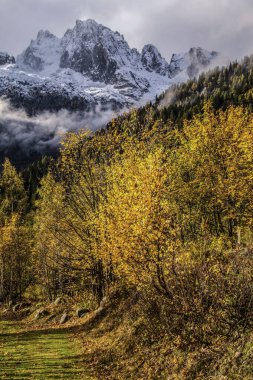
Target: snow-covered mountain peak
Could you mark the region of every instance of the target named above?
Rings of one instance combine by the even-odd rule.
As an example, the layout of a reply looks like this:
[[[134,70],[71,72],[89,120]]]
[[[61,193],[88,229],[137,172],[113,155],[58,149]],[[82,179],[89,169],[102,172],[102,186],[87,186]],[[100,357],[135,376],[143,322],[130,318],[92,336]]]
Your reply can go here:
[[[170,65],[169,76],[172,78],[176,77],[179,74],[183,72],[183,74],[190,78],[196,77],[201,71],[205,71],[210,65],[214,65],[215,59],[222,55],[219,53],[214,51],[210,52],[207,50],[200,47],[192,47],[189,51],[185,53],[173,54],[171,60]]]
[[[17,65],[24,70],[34,72],[41,72],[45,71],[44,75],[54,72],[59,66],[60,56],[61,52],[60,45],[60,39],[48,31],[40,30],[37,35],[36,39],[31,41],[31,42],[27,49],[17,57]]]
[[[167,62],[161,55],[157,48],[153,45],[152,44],[148,44],[143,47],[141,55],[141,61],[143,65],[147,70],[151,72],[155,72],[161,75],[168,76],[169,66]]]
[[[210,52],[200,47],[194,47],[190,49],[188,53],[188,58],[191,64],[206,66],[208,66],[214,58],[215,59],[219,54],[219,53],[215,51]]]
[[[76,19],[76,26],[79,27],[84,27],[82,26],[89,27],[93,27],[97,28],[97,27],[102,24],[97,23],[94,19],[90,19],[82,20],[78,19],[77,21]]]
[[[96,37],[104,33],[105,34],[114,35],[114,38],[118,38],[125,41],[124,36],[117,31],[113,31],[107,27],[99,23],[92,19],[88,19],[86,20],[76,20],[75,27],[72,29],[75,30],[77,35],[80,34],[84,35],[88,33],[93,33],[95,38]]]
[[[39,30],[38,34],[37,35],[36,43],[38,44],[43,42],[43,40],[48,39],[57,39],[57,37],[49,31],[47,30]]]
[[[123,36],[119,32],[114,32],[107,27],[104,26],[91,19],[86,20],[77,20],[73,29],[68,29],[63,38],[62,44],[66,46],[66,41],[71,40],[73,45],[79,45],[83,44],[87,46],[93,47],[96,43],[103,43],[105,47],[113,42],[118,43],[122,42],[126,44],[129,49],[129,47]]]
[[[120,33],[114,32],[108,28],[102,25],[97,23],[93,20],[89,20],[83,21],[77,20],[76,24],[72,30],[68,30],[61,41],[61,45],[63,50],[60,61],[60,68],[70,68],[87,76],[96,81],[102,81],[106,83],[114,83],[116,76],[116,71],[124,66],[131,66],[134,60],[136,60],[136,52],[132,52],[128,44]]]
[[[209,68],[211,63],[216,62],[219,53],[209,52],[200,48],[192,48],[186,53],[176,54],[172,56],[170,64],[165,60],[154,45],[148,44],[144,46],[141,53],[136,49],[132,49],[122,35],[88,18],[86,21],[77,20],[73,28],[66,31],[62,38],[57,37],[47,30],[41,30],[25,51],[18,56],[16,65],[11,57],[6,55],[0,56],[0,96],[4,95],[13,99],[15,104],[27,105],[31,113],[44,109],[54,110],[63,108],[76,109],[86,109],[93,108],[98,105],[104,107],[109,106],[115,109],[142,104],[153,99],[164,91],[172,84],[181,82],[198,75],[200,72]]]
[[[99,34],[99,29],[100,31],[102,25],[98,24],[96,21],[89,19],[87,20],[76,20],[76,22],[74,27],[72,30],[75,35],[76,39],[78,37],[88,36],[92,37],[92,35],[95,36],[98,34]]]

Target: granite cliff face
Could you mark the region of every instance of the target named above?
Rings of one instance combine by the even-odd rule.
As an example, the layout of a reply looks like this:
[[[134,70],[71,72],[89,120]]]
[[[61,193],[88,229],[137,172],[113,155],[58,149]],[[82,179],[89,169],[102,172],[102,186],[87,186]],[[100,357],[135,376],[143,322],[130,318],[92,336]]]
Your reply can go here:
[[[163,76],[168,76],[169,74],[169,65],[167,61],[163,58],[155,46],[148,44],[149,45],[145,45],[142,51],[141,57],[141,61],[144,68],[150,72],[154,72]]]
[[[219,54],[215,52],[209,52],[200,48],[192,48],[189,52],[173,55],[170,64],[163,58],[155,46],[151,45],[145,45],[141,52],[131,48],[122,35],[92,20],[81,21],[77,20],[73,29],[68,29],[62,38],[58,38],[48,31],[39,31],[36,39],[31,41],[30,45],[17,57],[16,64],[13,57],[0,53],[0,96],[8,97],[15,106],[24,106],[31,115],[44,110],[58,110],[64,108],[72,110],[88,110],[97,108],[110,108],[116,110],[142,104],[153,99],[167,89],[170,85],[184,81],[197,75],[214,63]]]

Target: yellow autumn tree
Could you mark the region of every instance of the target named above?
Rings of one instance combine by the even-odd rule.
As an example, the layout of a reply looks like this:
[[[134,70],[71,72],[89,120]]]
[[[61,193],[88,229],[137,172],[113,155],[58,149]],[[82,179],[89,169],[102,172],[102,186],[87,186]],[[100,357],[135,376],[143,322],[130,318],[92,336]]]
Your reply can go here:
[[[96,221],[100,199],[103,195],[104,181],[103,166],[108,152],[106,139],[90,139],[89,133],[81,131],[77,134],[71,133],[67,135],[64,141],[59,162],[54,171],[54,175],[50,174],[42,180],[39,196],[35,228],[36,232],[36,250],[44,261],[43,269],[49,274],[51,286],[50,294],[55,294],[63,291],[63,285],[59,286],[52,279],[52,274],[58,278],[60,276],[66,292],[74,291],[76,293],[89,290],[100,300],[103,296],[106,284],[105,275],[102,261],[98,253],[98,245],[99,241]],[[48,270],[50,261],[51,270]]]
[[[0,228],[0,259],[1,263],[0,268],[0,299],[5,300],[14,300],[21,299],[27,287],[32,283],[33,277],[33,270],[32,266],[33,262],[32,253],[31,235],[29,229],[23,225],[19,214],[13,214],[5,225]]]
[[[32,260],[31,253],[31,238],[28,226],[24,218],[24,214],[26,206],[27,198],[22,177],[7,158],[4,162],[2,172],[0,176],[0,300],[14,300],[21,297],[26,288],[31,283],[31,264]]]
[[[166,199],[166,182],[168,174],[168,169],[166,165],[164,149],[158,147],[152,150],[146,149],[145,144],[129,142],[124,147],[124,153],[117,155],[107,170],[107,191],[105,199],[100,208],[99,221],[101,245],[100,250],[106,264],[113,267],[116,274],[132,284],[145,284],[159,281],[160,286],[164,279],[165,261],[169,262],[179,243],[177,232],[177,227],[173,208],[169,205]]]
[[[252,205],[253,155],[252,151],[253,135],[253,124],[252,115],[240,107],[230,107],[227,111],[214,111],[208,102],[205,106],[203,115],[194,117],[193,120],[185,122],[183,131],[178,132],[180,145],[172,150],[170,156],[170,175],[168,185],[168,194],[170,201],[177,204],[181,227],[182,238],[188,240],[201,238],[207,231],[214,236],[225,236],[237,240],[237,232],[239,228],[250,224],[252,220]]]
[[[22,213],[26,207],[27,197],[24,189],[24,185],[22,177],[11,163],[9,159],[6,159],[3,164],[2,172],[0,176],[0,222],[4,224],[4,220],[8,219],[13,213],[17,212]]]
[[[34,230],[35,241],[34,252],[36,258],[37,280],[42,288],[42,294],[50,299],[54,299],[58,294],[63,292],[63,287],[66,276],[69,273],[68,268],[69,262],[64,243],[69,242],[68,235],[68,230],[65,223],[66,211],[64,204],[64,192],[61,184],[55,181],[51,173],[49,173],[41,180],[41,186],[38,192],[39,198],[36,203],[37,209],[35,217]]]

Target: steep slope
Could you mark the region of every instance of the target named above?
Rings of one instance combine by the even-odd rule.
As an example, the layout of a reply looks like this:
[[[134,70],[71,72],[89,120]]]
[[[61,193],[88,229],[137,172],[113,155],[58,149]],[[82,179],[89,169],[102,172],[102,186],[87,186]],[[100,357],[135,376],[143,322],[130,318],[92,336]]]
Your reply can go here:
[[[169,69],[169,74],[171,78],[175,77],[181,73],[185,75],[186,79],[192,79],[197,76],[200,72],[204,71],[207,67],[209,68],[219,64],[219,58],[223,58],[221,60],[223,64],[229,64],[228,60],[224,57],[223,57],[218,53],[214,51],[210,52],[199,47],[197,48],[191,48],[188,53],[173,54],[170,64]]]
[[[87,110],[99,107],[117,110],[136,104],[142,104],[153,99],[173,84],[184,81],[204,70],[220,55],[215,52],[210,53],[200,48],[193,48],[187,53],[173,56],[170,65],[153,45],[145,45],[141,53],[135,49],[131,49],[122,35],[92,20],[81,21],[77,20],[73,29],[68,29],[62,38],[58,38],[48,31],[39,31],[36,39],[32,41],[26,50],[17,57],[16,65],[10,58],[3,60],[4,66],[0,66],[0,96],[7,96],[15,106],[23,106],[32,114],[42,110],[57,110],[63,108],[74,110]]]
[[[185,118],[191,118],[193,114],[201,112],[205,101],[210,100],[216,110],[220,108],[225,109],[232,105],[241,105],[253,110],[253,93],[252,89],[253,83],[253,55],[245,58],[240,62],[235,62],[231,63],[226,67],[219,68],[200,74],[198,78],[170,87],[164,94],[160,96],[156,104],[163,117],[164,120],[171,119],[180,123]]]
[[[175,84],[157,98],[156,102],[144,106],[119,116],[107,125],[108,130],[114,129],[114,133],[120,134],[121,132],[135,134],[138,136],[154,128],[154,134],[158,128],[164,131],[171,130],[171,125],[182,128],[184,120],[191,119],[194,115],[202,113],[205,102],[210,102],[216,110],[221,109],[225,110],[231,106],[243,106],[253,112],[253,54],[249,57],[245,57],[241,62],[232,62],[226,67],[216,68],[200,74],[198,78],[192,79],[180,84]],[[131,129],[128,128],[131,123]]]
[[[141,56],[141,61],[146,70],[150,72],[156,72],[156,73],[164,76],[168,76],[170,69],[169,65],[167,62],[161,55],[155,46],[148,44],[149,45],[145,45],[142,51]]]
[[[59,66],[60,55],[61,51],[60,46],[60,39],[58,38],[48,31],[39,30],[36,40],[32,40],[29,46],[22,54],[17,57],[17,65],[25,71],[43,72],[47,71],[47,74],[51,74],[57,70]]]

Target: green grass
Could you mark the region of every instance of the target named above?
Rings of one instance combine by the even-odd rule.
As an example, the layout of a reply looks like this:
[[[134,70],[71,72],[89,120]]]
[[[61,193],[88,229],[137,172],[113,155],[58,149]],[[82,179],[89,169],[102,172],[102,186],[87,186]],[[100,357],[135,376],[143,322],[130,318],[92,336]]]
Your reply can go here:
[[[0,379],[77,379],[90,379],[90,377],[85,375],[82,369],[80,351],[78,344],[74,340],[70,340],[70,334],[68,330],[63,328],[43,330],[31,330],[26,331],[16,324],[8,322],[0,322]]]

